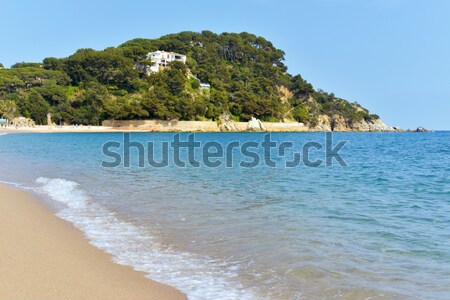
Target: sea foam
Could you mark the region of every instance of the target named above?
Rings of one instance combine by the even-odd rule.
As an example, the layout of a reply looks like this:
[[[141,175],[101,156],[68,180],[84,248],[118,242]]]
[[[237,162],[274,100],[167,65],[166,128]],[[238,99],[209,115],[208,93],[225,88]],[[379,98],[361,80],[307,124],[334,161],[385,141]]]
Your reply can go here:
[[[232,266],[225,261],[217,260],[207,257],[200,257],[194,254],[174,250],[167,246],[160,243],[145,230],[137,225],[120,219],[117,214],[94,202],[86,192],[81,189],[78,183],[60,178],[47,178],[41,177],[36,180],[37,185],[36,192],[49,196],[53,200],[62,204],[66,207],[58,212],[58,216],[72,223],[83,232],[93,245],[108,253],[112,254],[116,263],[132,266],[136,270],[146,272],[150,278],[176,287],[188,295],[189,299],[195,300],[218,299],[230,300],[235,299],[262,299],[255,296],[252,291],[244,290],[238,279],[238,268]]]

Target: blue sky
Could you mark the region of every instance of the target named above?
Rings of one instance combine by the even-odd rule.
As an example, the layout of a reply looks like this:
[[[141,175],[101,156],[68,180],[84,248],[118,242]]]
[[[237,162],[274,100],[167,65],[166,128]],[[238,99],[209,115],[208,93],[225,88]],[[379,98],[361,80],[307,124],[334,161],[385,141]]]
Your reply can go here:
[[[0,62],[8,67],[18,61],[40,61],[47,56],[66,57],[79,48],[101,49],[118,45],[130,39],[139,37],[150,38],[186,30],[193,31],[210,30],[216,32],[250,32],[267,38],[286,53],[286,62],[290,73],[300,74],[317,88],[334,93],[338,96],[361,104],[372,112],[379,114],[387,124],[405,128],[423,126],[433,129],[450,129],[450,1],[444,0],[307,0],[289,1],[277,0],[177,1],[114,1],[79,0],[75,1],[46,1],[0,0]]]

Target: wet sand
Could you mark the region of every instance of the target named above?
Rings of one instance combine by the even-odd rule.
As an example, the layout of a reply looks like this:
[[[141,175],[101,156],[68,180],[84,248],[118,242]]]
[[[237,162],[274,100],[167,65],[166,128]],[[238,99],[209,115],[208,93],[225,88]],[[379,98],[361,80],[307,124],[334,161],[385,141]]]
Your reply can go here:
[[[106,299],[117,300],[134,299],[176,300],[186,299],[186,296],[174,288],[150,280],[144,277],[144,273],[135,271],[131,268],[113,263],[111,256],[89,244],[83,234],[69,223],[58,218],[53,213],[30,194],[0,185],[0,299],[55,299],[76,300],[83,299],[102,300]]]

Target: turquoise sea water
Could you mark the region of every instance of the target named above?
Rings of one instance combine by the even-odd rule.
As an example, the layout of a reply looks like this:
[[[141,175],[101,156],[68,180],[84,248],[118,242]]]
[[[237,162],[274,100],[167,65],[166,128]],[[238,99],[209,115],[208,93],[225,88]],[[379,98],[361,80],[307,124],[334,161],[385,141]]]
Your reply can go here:
[[[149,277],[175,286],[194,299],[450,299],[450,132],[426,133],[334,133],[334,144],[343,139],[348,142],[340,152],[348,165],[285,168],[277,157],[278,168],[271,168],[263,165],[253,168],[230,167],[176,167],[172,164],[167,168],[137,167],[137,151],[132,151],[132,167],[103,168],[100,161],[108,158],[101,153],[104,142],[124,140],[122,133],[24,134],[0,135],[0,180],[33,191],[61,217],[73,223],[89,237],[94,245],[114,255],[116,262],[147,272]],[[232,141],[262,141],[264,133],[203,133],[194,135],[201,142],[216,141],[224,145]],[[301,146],[310,140],[324,143],[325,135],[321,133],[282,133],[271,135],[276,142],[291,141]],[[130,138],[135,141],[159,143],[172,140],[172,133],[133,133]],[[313,152],[314,158],[323,158],[323,150]]]

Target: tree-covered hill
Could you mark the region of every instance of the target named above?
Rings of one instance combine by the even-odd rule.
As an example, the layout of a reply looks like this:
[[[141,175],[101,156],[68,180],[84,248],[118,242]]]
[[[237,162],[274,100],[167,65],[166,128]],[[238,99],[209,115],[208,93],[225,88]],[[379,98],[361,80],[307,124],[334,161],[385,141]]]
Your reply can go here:
[[[344,120],[349,127],[358,122],[379,119],[356,103],[352,103],[320,90],[316,90],[300,75],[290,75],[284,63],[284,52],[265,39],[249,33],[228,33],[216,34],[209,31],[200,32],[185,32],[167,35],[157,39],[135,39],[118,46],[99,51],[88,49],[80,49],[67,58],[45,58],[42,63],[17,63],[9,69],[0,68],[0,115],[8,117],[19,115],[33,118],[38,124],[47,124],[47,113],[51,113],[54,122],[86,124],[97,124],[106,119],[216,120],[224,113],[236,120],[248,120],[253,116],[265,121],[295,120],[315,126],[323,116],[327,116],[331,124],[334,119]],[[149,75],[135,69],[135,65],[150,63],[146,57],[147,53],[156,50],[173,51],[187,56],[187,63],[175,62],[160,72]],[[211,89],[202,89],[197,79],[211,85]]]

